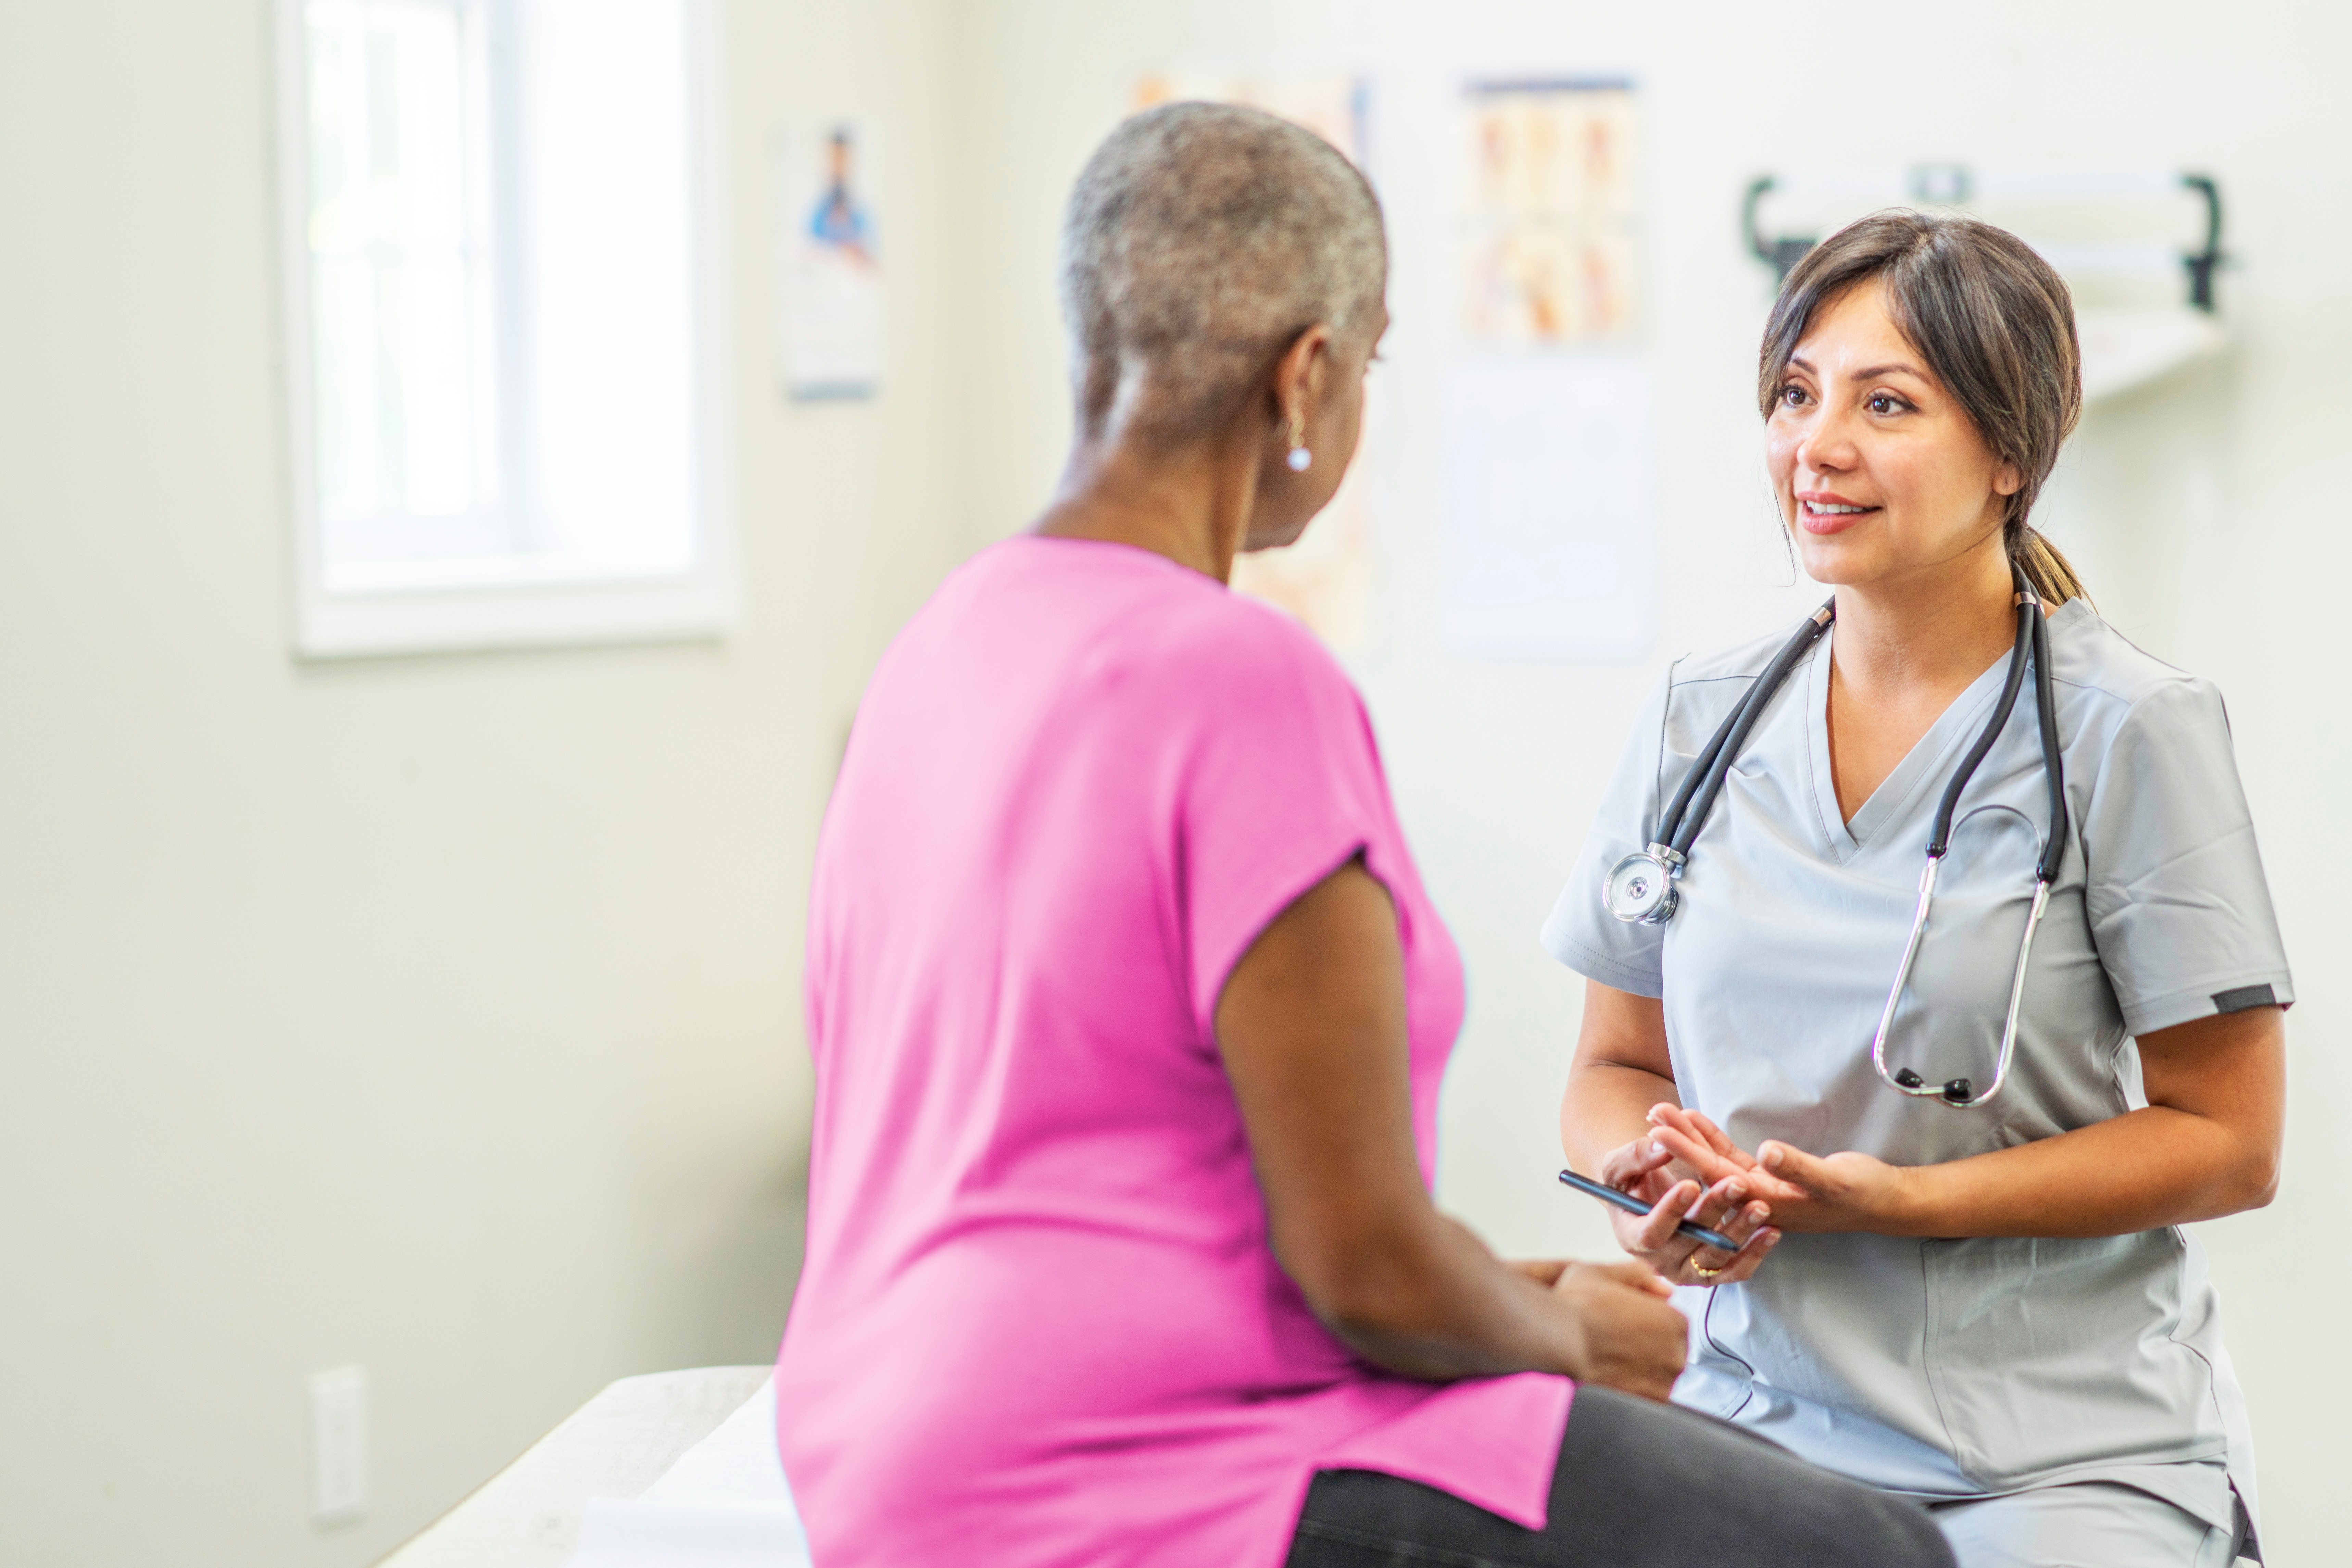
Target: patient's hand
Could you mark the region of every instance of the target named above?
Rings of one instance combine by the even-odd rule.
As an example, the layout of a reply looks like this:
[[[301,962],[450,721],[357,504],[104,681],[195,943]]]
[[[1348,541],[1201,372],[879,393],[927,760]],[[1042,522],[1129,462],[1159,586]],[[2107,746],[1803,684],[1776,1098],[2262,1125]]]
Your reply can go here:
[[[1852,1151],[1817,1157],[1779,1141],[1766,1141],[1753,1156],[1738,1147],[1710,1119],[1696,1111],[1662,1102],[1647,1113],[1656,1144],[1666,1159],[1716,1185],[1737,1182],[1769,1209],[1772,1223],[1786,1231],[1890,1231],[1908,1193],[1910,1171]]]
[[[1688,1342],[1686,1320],[1665,1300],[1666,1286],[1650,1270],[1639,1265],[1569,1262],[1549,1283],[1554,1297],[1570,1307],[1579,1343],[1575,1374],[1580,1381],[1603,1384],[1658,1401],[1667,1400],[1685,1363]]]

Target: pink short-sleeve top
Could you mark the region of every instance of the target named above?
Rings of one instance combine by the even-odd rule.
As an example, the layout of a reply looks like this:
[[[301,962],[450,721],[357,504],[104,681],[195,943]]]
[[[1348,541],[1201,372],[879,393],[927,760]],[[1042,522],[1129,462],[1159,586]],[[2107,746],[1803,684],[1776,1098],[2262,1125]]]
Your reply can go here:
[[[1119,544],[1023,536],[989,548],[954,574],[886,652],[865,698],[820,838],[810,911],[805,1002],[817,1079],[806,1258],[776,1369],[780,1449],[820,1567],[1281,1563],[1315,1470],[1371,1468],[1442,1488],[1525,1525],[1540,1527],[1573,1386],[1537,1373],[1433,1385],[1371,1368],[1319,1324],[1277,1261],[1212,1021],[1223,982],[1256,935],[1300,894],[1358,855],[1392,894],[1405,961],[1414,1130],[1424,1179],[1433,1172],[1437,1089],[1464,1012],[1461,963],[1406,851],[1360,699],[1333,658],[1297,624],[1164,557]]]

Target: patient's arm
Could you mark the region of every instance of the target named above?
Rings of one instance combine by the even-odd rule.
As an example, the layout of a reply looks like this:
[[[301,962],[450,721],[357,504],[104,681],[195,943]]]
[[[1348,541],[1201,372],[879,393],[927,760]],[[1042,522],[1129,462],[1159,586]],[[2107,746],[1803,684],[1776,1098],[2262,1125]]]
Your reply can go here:
[[[1438,1214],[1422,1183],[1412,1131],[1402,962],[1393,908],[1384,887],[1352,861],[1301,897],[1261,934],[1231,974],[1215,1013],[1217,1034],[1267,1205],[1274,1252],[1320,1321],[1366,1359],[1403,1374],[1437,1380],[1531,1369],[1560,1373],[1664,1399],[1684,1361],[1686,1330],[1653,1275],[1634,1265],[1565,1265],[1548,1287],[1535,1271],[1504,1265],[1467,1229]]]

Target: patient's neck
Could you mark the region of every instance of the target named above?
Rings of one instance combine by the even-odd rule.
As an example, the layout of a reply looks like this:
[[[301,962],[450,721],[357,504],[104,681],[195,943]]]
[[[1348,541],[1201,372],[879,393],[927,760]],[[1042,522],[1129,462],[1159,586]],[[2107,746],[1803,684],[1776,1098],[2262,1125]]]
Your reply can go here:
[[[1081,438],[1074,447],[1055,496],[1032,530],[1040,535],[1122,542],[1153,552],[1222,582],[1227,580],[1254,509],[1262,458],[1262,432],[1236,432],[1172,448],[1129,438]]]

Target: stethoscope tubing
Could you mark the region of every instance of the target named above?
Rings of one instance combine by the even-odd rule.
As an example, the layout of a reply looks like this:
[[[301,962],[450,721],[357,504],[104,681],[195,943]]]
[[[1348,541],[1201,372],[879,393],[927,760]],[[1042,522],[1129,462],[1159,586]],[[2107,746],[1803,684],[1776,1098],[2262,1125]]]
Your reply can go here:
[[[2046,887],[2056,879],[2072,829],[2065,793],[2063,758],[2056,710],[2055,680],[2046,617],[2037,601],[2032,614],[2033,658],[2037,672],[2037,715],[2042,752],[2051,826],[2037,869],[2037,881]]]
[[[1796,663],[1808,652],[1834,620],[1835,604],[1833,598],[1814,611],[1782,647],[1716,733],[1662,815],[1653,842],[1664,845],[1685,858],[1714,805],[1731,765],[1765,706],[1769,704]],[[1698,804],[1691,809],[1695,794]]]
[[[2071,834],[2044,603],[2020,574],[2015,581],[2016,633],[2001,693],[1992,712],[1946,786],[1934,818],[1911,931],[1870,1048],[1874,1068],[1889,1088],[1954,1109],[1976,1109],[1990,1102],[2006,1083],[2013,1059],[2029,957]],[[1885,1061],[1885,1043],[1930,919],[1940,863],[1948,852],[1957,803],[2007,725],[2021,694],[2029,663],[2035,673],[2035,705],[2050,814],[2050,828],[2036,860],[2034,890],[2012,975],[1994,1078],[1980,1094],[1966,1077],[1930,1086],[1910,1068],[1889,1070]],[[1622,861],[1604,886],[1603,904],[1619,919],[1659,924],[1673,916],[1677,901],[1672,889],[1748,733],[1792,669],[1832,624],[1834,599],[1810,616],[1780,649],[1717,731],[1661,815],[1649,849]],[[1631,869],[1644,877],[1654,861],[1657,894],[1623,910],[1613,902],[1618,869]]]
[[[2032,621],[2039,618],[2039,603],[2028,592],[2019,592],[2015,607],[2016,623],[2011,653],[2000,697],[1989,719],[1948,781],[1934,818],[1927,851],[1930,860],[1939,860],[1948,851],[1957,802],[2007,724],[2023,685],[2030,655],[2034,646]]]
[[[2014,1056],[2030,954],[2065,846],[2069,825],[2064,798],[2063,751],[2059,742],[2046,618],[2040,597],[2021,583],[2016,593],[2018,627],[2001,698],[1945,790],[1934,821],[1914,920],[1899,966],[1873,1039],[1872,1062],[1882,1080],[1899,1092],[1954,1109],[1978,1109],[1991,1101],[2007,1083]],[[2033,893],[2012,976],[1993,1079],[1980,1091],[1965,1077],[1931,1086],[1910,1068],[1889,1070],[1885,1058],[1886,1041],[1930,918],[1938,868],[1949,847],[1953,815],[1961,794],[2009,721],[2020,693],[2029,658],[2035,671],[2037,720],[2053,826],[2037,858]]]

